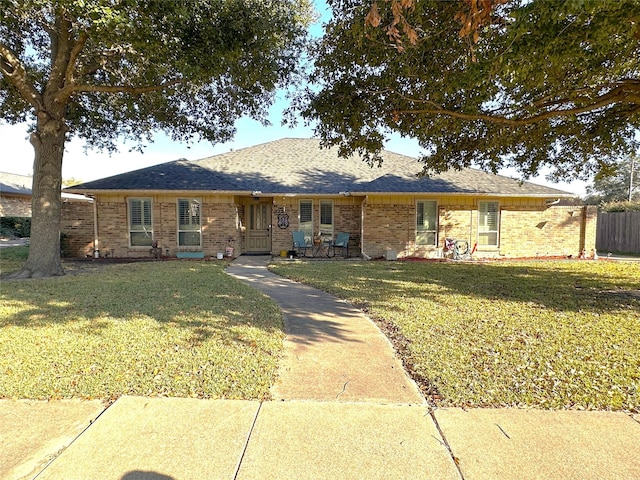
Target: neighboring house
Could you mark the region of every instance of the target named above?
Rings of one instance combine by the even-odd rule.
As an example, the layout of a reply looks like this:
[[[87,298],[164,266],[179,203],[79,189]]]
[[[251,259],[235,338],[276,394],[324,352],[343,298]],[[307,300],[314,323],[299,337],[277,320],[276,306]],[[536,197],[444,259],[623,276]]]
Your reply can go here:
[[[179,160],[66,188],[66,192],[81,193],[94,198],[93,212],[64,212],[63,225],[75,222],[75,235],[93,236],[93,243],[84,242],[85,248],[74,252],[78,256],[90,255],[99,250],[101,256],[141,257],[160,252],[164,256],[192,257],[213,256],[233,249],[233,254],[276,254],[292,248],[292,230],[302,230],[308,239],[317,234],[334,239],[339,232],[350,233],[350,254],[368,258],[393,257],[440,257],[446,238],[462,239],[477,245],[474,257],[479,258],[578,255],[595,247],[596,207],[556,205],[560,200],[575,197],[571,193],[470,169],[449,172],[428,178],[416,176],[423,166],[416,159],[384,151],[382,167],[371,167],[358,157],[347,159],[339,157],[336,149],[322,149],[316,139],[283,139],[195,161]]]
[[[0,172],[0,217],[31,217],[31,195],[32,177],[22,175]]]

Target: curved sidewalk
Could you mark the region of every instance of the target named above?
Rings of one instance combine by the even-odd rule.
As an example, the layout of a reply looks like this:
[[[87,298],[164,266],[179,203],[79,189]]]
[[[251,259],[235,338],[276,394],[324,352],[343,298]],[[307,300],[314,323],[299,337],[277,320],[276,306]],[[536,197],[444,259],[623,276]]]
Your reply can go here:
[[[329,294],[273,274],[267,268],[270,257],[240,256],[227,269],[227,273],[250,284],[276,301],[283,312],[286,335],[283,360],[272,393],[274,400],[313,400],[355,402],[370,402],[404,404],[426,404],[414,382],[408,377],[388,340],[375,324],[361,312],[347,303]]]

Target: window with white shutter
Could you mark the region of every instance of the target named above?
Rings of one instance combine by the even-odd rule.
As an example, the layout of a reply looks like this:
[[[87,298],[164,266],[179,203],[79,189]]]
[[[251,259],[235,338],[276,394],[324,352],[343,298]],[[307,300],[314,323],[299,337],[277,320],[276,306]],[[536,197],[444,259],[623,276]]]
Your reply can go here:
[[[178,246],[201,246],[201,201],[198,199],[178,199]]]
[[[312,200],[299,200],[299,230],[304,232],[305,239],[307,239],[310,243],[313,238],[314,233],[313,230],[313,205]]]
[[[499,240],[499,202],[479,202],[478,207],[478,244],[481,246],[492,246],[497,247]]]
[[[153,241],[152,214],[152,206],[150,198],[129,198],[128,203],[130,246],[151,246]]]

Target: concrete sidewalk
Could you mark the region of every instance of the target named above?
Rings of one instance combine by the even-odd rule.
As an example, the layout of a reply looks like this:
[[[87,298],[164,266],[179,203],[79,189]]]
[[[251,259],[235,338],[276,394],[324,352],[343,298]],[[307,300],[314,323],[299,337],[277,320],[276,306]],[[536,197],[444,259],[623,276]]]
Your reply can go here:
[[[480,409],[476,410],[440,409],[431,414],[427,406],[332,402],[265,402],[132,397],[122,397],[90,424],[86,411],[95,408],[94,402],[29,402],[35,410],[28,423],[5,422],[8,412],[15,411],[17,401],[0,401],[0,436],[2,443],[0,478],[13,480],[25,478],[77,480],[262,479],[448,479],[452,480],[533,479],[640,479],[640,425],[624,413]],[[34,435],[33,452],[29,452],[29,442],[17,450],[11,441],[16,432],[37,431],[41,436]],[[46,425],[66,423],[69,431],[77,433],[79,422],[88,427],[69,447],[70,438]],[[60,454],[46,467],[33,459],[47,452],[41,446],[47,443],[51,457]],[[57,417],[62,409],[65,418]]]
[[[330,296],[276,276],[266,270],[267,258],[241,257],[229,267],[229,272],[273,297],[282,307],[287,331],[284,362],[270,402],[165,398],[122,397],[107,409],[97,401],[56,401],[48,402],[0,400],[0,478],[11,480],[31,478],[44,479],[166,480],[191,479],[432,479],[470,480],[515,479],[640,479],[640,419],[618,412],[592,412],[503,409],[433,409],[426,405],[412,381],[406,376],[391,347],[377,327],[353,307]]]

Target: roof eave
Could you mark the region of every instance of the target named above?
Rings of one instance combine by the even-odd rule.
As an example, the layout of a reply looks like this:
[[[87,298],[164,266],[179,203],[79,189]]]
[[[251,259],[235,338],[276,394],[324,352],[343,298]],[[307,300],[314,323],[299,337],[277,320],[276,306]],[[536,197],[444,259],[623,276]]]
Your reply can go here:
[[[567,193],[510,193],[486,192],[430,192],[426,191],[406,192],[357,192],[351,191],[349,195],[356,196],[366,196],[379,195],[384,196],[413,195],[448,196],[488,197],[513,198],[520,198],[524,197],[529,198],[571,198],[580,197],[577,194]]]
[[[487,192],[450,192],[424,191],[402,192],[381,192],[355,191],[328,193],[294,192],[267,192],[228,190],[175,190],[153,189],[84,189],[80,190],[70,189],[64,189],[65,193],[90,195],[109,194],[134,195],[173,194],[198,195],[230,195],[264,197],[330,197],[353,196],[422,196],[426,195],[433,196],[451,196],[517,198],[539,198],[543,199],[556,198],[575,198],[580,196],[569,192],[563,193],[509,193]]]

